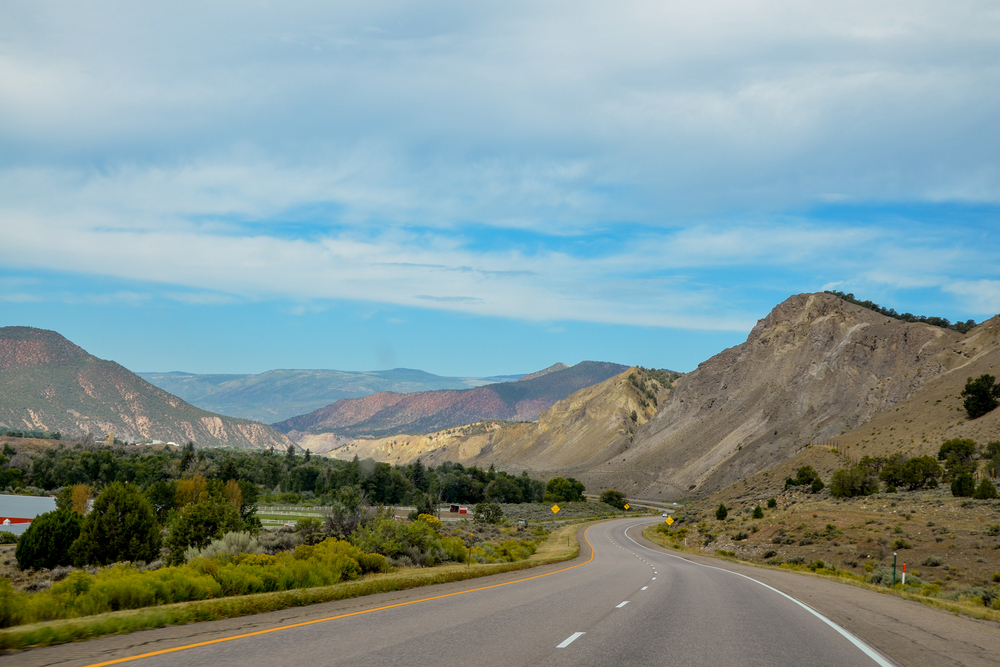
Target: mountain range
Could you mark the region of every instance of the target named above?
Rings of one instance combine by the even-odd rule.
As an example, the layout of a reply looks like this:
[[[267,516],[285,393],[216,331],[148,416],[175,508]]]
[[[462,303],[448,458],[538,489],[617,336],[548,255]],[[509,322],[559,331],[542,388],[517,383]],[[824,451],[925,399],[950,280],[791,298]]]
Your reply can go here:
[[[485,420],[529,421],[537,418],[541,412],[579,389],[598,383],[625,370],[626,366],[605,362],[583,361],[569,368],[561,363],[513,382],[497,383],[469,389],[433,391],[405,394],[384,391],[358,399],[342,399],[310,413],[273,424],[275,429],[296,439],[309,435],[326,434],[355,437],[376,437],[404,433],[425,433]]]
[[[333,456],[360,455],[402,464],[418,456],[427,462],[446,460],[533,472],[542,476],[573,475],[593,490],[616,488],[633,497],[676,499],[705,496],[756,475],[780,479],[767,471],[786,468],[813,445],[829,446],[827,466],[838,460],[829,451],[882,455],[899,451],[912,455],[935,453],[944,439],[962,437],[994,441],[1000,433],[1000,409],[976,420],[966,420],[959,395],[967,378],[1000,371],[1000,315],[966,333],[894,319],[829,294],[796,294],[777,306],[753,328],[745,342],[710,358],[669,386],[656,385],[657,404],[636,410],[638,395],[632,376],[652,386],[640,369],[630,369],[554,404],[533,423],[497,425],[478,431],[451,429],[404,441],[398,437],[340,443]]]
[[[28,327],[0,327],[0,429],[58,431],[67,439],[90,435],[103,440],[109,432],[127,441],[157,440],[181,443],[191,440],[202,446],[223,446],[237,448],[285,448],[293,443],[262,423],[219,415],[199,408],[149,383],[119,364],[94,357],[56,332]]]
[[[412,393],[426,391],[467,388],[519,379],[518,375],[490,377],[444,377],[418,370],[398,368],[393,370],[360,372],[329,370],[273,370],[258,374],[198,374],[182,372],[139,372],[139,376],[154,385],[206,410],[267,423],[280,421],[318,409],[343,398],[357,398],[381,392]]]

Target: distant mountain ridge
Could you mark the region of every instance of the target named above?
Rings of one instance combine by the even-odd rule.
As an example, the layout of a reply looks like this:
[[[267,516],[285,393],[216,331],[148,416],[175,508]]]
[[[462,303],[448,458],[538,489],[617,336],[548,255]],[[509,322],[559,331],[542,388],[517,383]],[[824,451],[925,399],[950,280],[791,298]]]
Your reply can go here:
[[[332,433],[350,437],[378,437],[400,433],[427,433],[484,420],[530,421],[536,419],[541,412],[579,389],[596,384],[624,371],[627,367],[619,364],[585,361],[570,367],[558,369],[515,382],[493,384],[470,389],[421,392],[413,394],[382,392],[358,399],[342,399],[310,413],[272,424],[277,431],[289,434],[295,439],[300,434]]]
[[[102,439],[110,432],[125,440],[194,441],[197,446],[224,446],[236,448],[287,447],[291,442],[264,424],[222,416],[200,409],[149,383],[119,364],[94,357],[56,332],[28,327],[0,327],[0,428],[60,431],[66,440],[89,434]]]
[[[276,422],[307,413],[344,398],[359,398],[382,392],[408,393],[452,389],[465,389],[487,384],[518,380],[523,376],[511,375],[479,378],[475,377],[445,377],[413,369],[398,368],[384,371],[354,371],[280,369],[258,374],[199,374],[180,372],[138,372],[143,379],[204,409],[223,414],[266,422]]]

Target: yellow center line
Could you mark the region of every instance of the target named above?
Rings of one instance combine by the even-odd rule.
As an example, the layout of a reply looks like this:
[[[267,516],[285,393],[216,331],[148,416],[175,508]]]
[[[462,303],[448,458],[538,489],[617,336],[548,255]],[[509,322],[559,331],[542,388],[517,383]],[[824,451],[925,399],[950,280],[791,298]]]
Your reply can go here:
[[[299,627],[405,606],[496,588],[540,578],[567,571],[590,563],[594,558],[595,551],[587,536],[588,527],[584,532],[584,538],[587,544],[591,549],[591,557],[586,561],[566,568],[543,574],[507,582],[405,602],[313,620],[247,633],[141,654],[88,665],[85,667],[101,667],[190,649]]]

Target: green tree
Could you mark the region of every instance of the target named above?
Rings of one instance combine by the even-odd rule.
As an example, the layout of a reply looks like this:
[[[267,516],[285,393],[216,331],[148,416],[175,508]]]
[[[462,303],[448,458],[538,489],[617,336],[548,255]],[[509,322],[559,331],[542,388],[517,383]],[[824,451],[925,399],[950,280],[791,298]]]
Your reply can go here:
[[[547,482],[546,487],[546,491],[543,498],[544,502],[581,502],[585,500],[583,494],[585,490],[585,486],[580,482],[571,477],[569,478],[555,477]]]
[[[725,520],[728,515],[728,510],[724,504],[721,502],[716,511],[716,518],[721,521]]]
[[[964,406],[970,419],[975,419],[995,409],[1000,403],[1000,385],[996,385],[996,378],[988,374],[984,374],[974,380],[970,376],[961,394],[964,398]]]
[[[763,508],[759,504],[753,509],[752,519],[764,519],[764,512]]]
[[[182,452],[182,456],[180,461],[179,468],[182,473],[194,464],[196,459],[195,450],[193,442],[189,441],[184,445]]]
[[[220,539],[227,532],[243,531],[245,527],[236,508],[228,502],[211,498],[195,503],[189,504],[182,508],[170,525],[166,545],[169,550],[167,563],[174,565],[183,563],[185,551],[190,547],[204,548],[214,539]]]
[[[523,489],[516,479],[502,473],[487,485],[485,492],[486,500],[490,502],[507,503],[521,503],[523,500]]]
[[[934,488],[938,486],[938,479],[942,474],[942,468],[932,456],[921,456],[909,459],[902,467],[900,483],[905,483],[911,491],[927,487]]]
[[[174,481],[157,481],[148,487],[145,492],[147,498],[153,507],[158,520],[161,525],[166,524],[170,512],[175,508],[177,493],[177,483]]]
[[[773,509],[777,507],[777,502],[776,498],[773,497],[768,499],[767,503],[767,507],[771,509]]]
[[[964,474],[971,475],[975,470],[976,465],[974,459],[976,455],[977,445],[975,441],[970,439],[950,439],[943,443],[937,456],[938,460],[944,461],[944,466],[947,472],[947,478],[952,480]]]
[[[19,569],[39,569],[71,564],[70,549],[73,543],[79,536],[83,517],[72,509],[64,508],[36,516],[18,542],[15,554]]]
[[[981,500],[992,499],[997,499],[997,491],[995,486],[988,478],[983,478],[973,494],[973,498]]]
[[[975,490],[975,484],[972,476],[966,473],[962,473],[955,478],[951,484],[951,490],[954,497],[971,497]]]
[[[833,497],[840,498],[869,495],[879,492],[879,481],[873,469],[867,466],[858,465],[850,468],[839,469],[833,473],[830,482],[830,492]]]
[[[600,499],[602,502],[618,509],[624,510],[624,507],[626,503],[626,497],[622,492],[612,489],[608,489],[601,494]]]
[[[83,520],[80,534],[71,547],[71,556],[75,565],[97,564],[104,565],[121,561],[154,561],[159,557],[160,543],[159,528],[152,505],[135,485],[115,482],[105,488],[94,501],[91,511]]]

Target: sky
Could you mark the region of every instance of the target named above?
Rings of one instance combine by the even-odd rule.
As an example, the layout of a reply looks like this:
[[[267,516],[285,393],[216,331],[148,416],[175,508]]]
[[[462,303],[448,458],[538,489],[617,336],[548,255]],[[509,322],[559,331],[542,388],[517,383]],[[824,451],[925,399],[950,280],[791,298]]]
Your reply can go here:
[[[52,328],[92,353],[138,371],[256,373],[275,368],[366,370],[406,367],[454,377],[511,374],[589,359],[689,371],[720,350],[743,342],[756,321],[791,294],[838,289],[901,311],[979,322],[1000,312],[1000,10],[995,2],[858,1],[550,2],[254,2],[92,3],[9,0],[0,5],[0,324]]]

